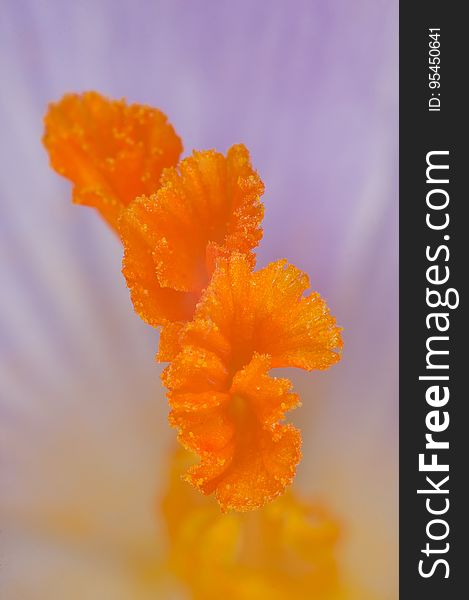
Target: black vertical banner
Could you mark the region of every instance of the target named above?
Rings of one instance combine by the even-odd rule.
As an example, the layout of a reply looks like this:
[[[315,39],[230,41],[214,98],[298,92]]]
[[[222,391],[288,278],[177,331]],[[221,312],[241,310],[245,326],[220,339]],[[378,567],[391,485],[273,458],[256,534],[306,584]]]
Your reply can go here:
[[[466,184],[469,175],[467,146],[462,139],[469,134],[466,91],[468,87],[469,55],[467,23],[463,16],[464,3],[427,0],[423,2],[401,2],[400,7],[400,599],[458,599],[468,597],[469,568],[467,526],[469,475],[469,425],[466,408],[469,399],[464,380],[469,370],[469,351],[466,306],[469,256],[468,195]]]

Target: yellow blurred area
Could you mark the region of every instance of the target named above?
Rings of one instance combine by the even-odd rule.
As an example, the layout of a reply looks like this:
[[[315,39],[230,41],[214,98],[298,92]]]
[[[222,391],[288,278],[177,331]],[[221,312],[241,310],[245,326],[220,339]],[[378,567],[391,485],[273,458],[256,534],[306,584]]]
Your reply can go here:
[[[171,458],[169,486],[161,504],[169,536],[169,565],[174,574],[191,590],[191,597],[197,600],[214,600],[220,598],[227,600],[282,600],[286,598],[302,599],[341,600],[365,599],[366,595],[346,583],[338,565],[336,549],[341,537],[341,526],[323,505],[303,501],[291,490],[261,510],[245,513],[234,512],[223,515],[214,499],[201,496],[182,481],[181,476],[190,464],[190,456],[183,449],[177,449]]]

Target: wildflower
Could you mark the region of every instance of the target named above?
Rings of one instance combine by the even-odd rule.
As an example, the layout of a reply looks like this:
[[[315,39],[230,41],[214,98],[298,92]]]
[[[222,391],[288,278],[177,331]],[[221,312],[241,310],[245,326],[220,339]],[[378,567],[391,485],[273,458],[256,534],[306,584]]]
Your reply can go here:
[[[123,213],[120,223],[120,231],[124,246],[123,274],[126,278],[136,312],[152,326],[175,324],[162,333],[160,344],[160,360],[169,360],[177,349],[176,338],[180,330],[180,323],[190,320],[202,292],[209,283],[217,258],[228,256],[236,250],[245,254],[249,263],[253,265],[255,260],[252,250],[259,242],[262,236],[261,224],[264,212],[260,198],[264,190],[263,184],[251,165],[248,150],[242,145],[234,145],[228,151],[226,157],[215,151],[196,152],[179,163],[178,167],[165,170],[158,191],[153,196],[137,198]]]
[[[293,366],[310,370],[327,368],[340,359],[341,334],[319,294],[302,295],[310,285],[306,274],[280,260],[255,273],[254,249],[261,239],[263,183],[253,169],[247,149],[242,144],[232,146],[225,156],[212,150],[194,153],[174,167],[181,150],[180,142],[164,115],[155,109],[106,100],[92,91],[82,96],[65,96],[59,104],[49,107],[44,142],[50,152],[52,166],[74,182],[74,201],[94,206],[119,234],[124,247],[123,270],[136,312],[151,326],[162,326],[158,361],[173,361],[163,375],[171,406],[170,423],[179,429],[179,441],[202,457],[200,463],[189,470],[187,479],[205,494],[214,493],[223,510],[233,509],[241,511],[257,509],[282,493],[292,480],[301,455],[301,433],[291,425],[282,423],[286,412],[299,405],[299,397],[291,391],[290,380],[269,376],[271,368]]]
[[[179,431],[179,439],[184,446],[201,456],[201,463],[190,468],[186,476],[187,480],[205,494],[214,493],[223,510],[233,509],[242,511],[259,508],[283,492],[293,478],[300,455],[301,438],[299,431],[289,424],[281,424],[286,412],[299,405],[298,396],[291,392],[291,383],[286,379],[271,377],[268,373],[271,368],[294,366],[309,370],[327,368],[339,360],[342,343],[340,332],[323,299],[316,292],[304,297],[303,293],[309,286],[308,276],[282,259],[254,273],[247,257],[236,252],[229,259],[220,259],[209,285],[196,309],[193,320],[184,327],[181,336],[181,350],[163,374],[162,380],[169,390],[168,397],[171,407],[170,421]]]
[[[157,109],[142,105],[110,100],[95,92],[65,95],[58,103],[51,104],[44,120],[45,128],[43,142],[49,153],[51,165],[56,171],[73,182],[73,202],[95,207],[114,230],[122,211],[137,195],[153,193],[157,189],[162,170],[176,164],[182,151],[182,143],[164,114]]]

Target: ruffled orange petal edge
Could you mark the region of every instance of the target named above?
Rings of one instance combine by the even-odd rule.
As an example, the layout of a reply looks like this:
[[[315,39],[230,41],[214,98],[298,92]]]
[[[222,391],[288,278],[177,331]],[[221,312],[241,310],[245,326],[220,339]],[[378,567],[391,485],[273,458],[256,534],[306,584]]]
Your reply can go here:
[[[181,370],[182,384],[179,391],[168,395],[171,408],[170,423],[179,429],[178,439],[188,449],[201,456],[201,463],[191,468],[185,477],[188,481],[205,494],[214,493],[223,510],[233,509],[243,511],[259,508],[283,492],[286,486],[292,482],[296,467],[301,457],[301,433],[292,426],[279,424],[286,412],[299,404],[298,396],[290,392],[291,384],[287,379],[269,377],[267,373],[270,367],[270,357],[255,355],[250,364],[236,374],[228,391],[221,391],[226,375],[215,357],[186,348],[171,372],[171,377],[178,377],[177,370]],[[215,377],[218,370],[218,384],[207,390],[209,383],[199,367],[203,364],[207,366],[211,377]]]
[[[120,233],[124,246],[123,270],[136,312],[148,323],[154,326],[169,322],[190,320],[202,292],[208,284],[216,261],[220,256],[227,256],[233,251],[243,252],[252,266],[255,260],[252,250],[262,237],[263,206],[260,199],[264,189],[263,183],[251,165],[248,150],[242,145],[235,145],[228,150],[226,157],[214,151],[197,152],[180,162],[177,168],[166,169],[161,180],[161,186],[153,196],[137,198],[122,215],[120,222]]]
[[[339,360],[341,344],[340,331],[322,299],[316,294],[302,297],[309,280],[302,272],[280,260],[255,273],[244,255],[236,254],[227,259],[220,260],[210,284],[197,307],[193,320],[175,333],[182,348],[163,375],[163,382],[169,389],[168,397],[171,406],[170,423],[178,429],[180,443],[200,456],[202,462],[189,470],[186,479],[205,494],[214,493],[223,510],[234,509],[239,511],[259,508],[281,493],[292,481],[300,456],[301,437],[299,431],[290,425],[281,424],[286,412],[299,405],[298,395],[291,393],[291,384],[288,380],[271,377],[267,374],[273,366],[299,366],[305,368],[326,368]]]
[[[343,344],[341,332],[324,299],[316,292],[304,295],[310,284],[306,274],[283,259],[270,263],[264,268],[254,272],[248,257],[239,253],[233,253],[229,258],[220,260],[209,285],[197,305],[192,322],[168,334],[172,339],[173,348],[186,345],[200,346],[216,353],[231,370],[240,368],[250,361],[254,352],[271,356],[271,367],[296,367],[308,370],[325,370],[340,360]]]
[[[59,102],[50,104],[44,120],[45,130],[43,142],[49,154],[51,166],[60,174],[69,179],[73,184],[73,202],[96,208],[113,229],[117,230],[117,223],[122,210],[139,195],[153,193],[158,188],[161,175],[164,168],[176,165],[182,150],[182,143],[164,114],[160,110],[139,104],[128,104],[123,100],[111,100],[95,92],[86,92],[82,94],[67,94]]]

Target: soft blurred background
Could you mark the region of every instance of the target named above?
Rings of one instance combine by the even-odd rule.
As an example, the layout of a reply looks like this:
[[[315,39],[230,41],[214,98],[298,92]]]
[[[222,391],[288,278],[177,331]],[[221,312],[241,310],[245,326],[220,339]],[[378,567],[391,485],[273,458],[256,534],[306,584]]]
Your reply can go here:
[[[185,150],[213,148],[224,151],[235,142],[245,143],[266,186],[265,234],[258,254],[260,265],[282,256],[310,273],[314,289],[324,295],[344,330],[345,348],[343,361],[326,373],[289,373],[304,402],[291,418],[303,430],[304,455],[294,488],[305,497],[320,498],[340,520],[344,537],[338,556],[341,567],[377,599],[397,599],[397,98],[397,0],[209,1],[131,0],[1,0],[0,5],[0,201],[0,461],[0,590],[6,600],[185,598],[191,594],[160,567],[166,552],[165,525],[153,502],[166,489],[167,456],[175,436],[166,423],[167,408],[159,376],[161,367],[153,362],[158,335],[134,314],[120,269],[121,250],[117,240],[93,211],[70,204],[70,185],[51,171],[40,141],[46,104],[68,91],[95,89],[107,95],[156,106],[166,112],[184,142]],[[149,596],[144,590],[149,580],[159,582]]]

